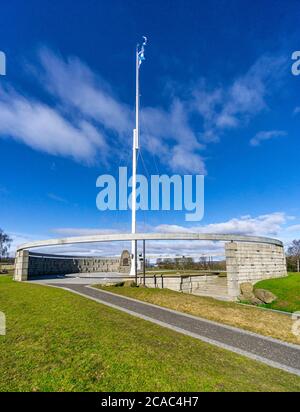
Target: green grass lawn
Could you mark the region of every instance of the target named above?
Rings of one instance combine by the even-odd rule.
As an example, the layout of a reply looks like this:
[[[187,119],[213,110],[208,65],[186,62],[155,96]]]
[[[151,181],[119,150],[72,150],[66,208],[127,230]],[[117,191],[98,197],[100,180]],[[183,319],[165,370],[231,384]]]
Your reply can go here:
[[[7,336],[0,336],[0,391],[6,391],[300,391],[300,378],[229,352],[142,320],[60,289],[25,283],[14,282],[8,277],[0,277],[0,309],[7,315]]]
[[[291,312],[300,311],[300,273],[289,273],[288,277],[273,279],[263,280],[255,284],[255,288],[259,288],[266,289],[270,291],[276,295],[278,299],[270,304],[262,305],[265,307],[284,311]]]

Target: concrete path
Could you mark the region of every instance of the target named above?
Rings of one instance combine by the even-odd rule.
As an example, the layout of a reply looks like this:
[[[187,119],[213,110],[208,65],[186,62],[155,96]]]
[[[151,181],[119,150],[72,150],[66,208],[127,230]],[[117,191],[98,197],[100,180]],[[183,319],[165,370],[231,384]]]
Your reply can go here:
[[[54,275],[45,276],[45,275],[37,277],[31,278],[29,280],[30,283],[49,284],[55,285],[59,286],[61,284],[65,285],[78,284],[86,285],[97,284],[102,284],[121,281],[124,279],[124,275],[116,272],[98,272],[92,273],[78,273],[66,275],[58,275],[54,276]]]
[[[300,377],[300,345],[295,345],[287,343],[240,329],[179,312],[136,300],[131,298],[124,297],[105,291],[99,290],[87,285],[55,283],[51,286],[61,287],[101,303],[168,328],[193,337],[209,343],[248,357],[280,369],[296,374]]]

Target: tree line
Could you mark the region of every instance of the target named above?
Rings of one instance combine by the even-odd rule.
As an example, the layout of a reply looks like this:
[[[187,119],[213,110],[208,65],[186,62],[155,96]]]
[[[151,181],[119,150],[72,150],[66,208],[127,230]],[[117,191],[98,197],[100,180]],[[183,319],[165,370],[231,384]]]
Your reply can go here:
[[[183,257],[167,258],[160,258],[156,260],[156,265],[159,269],[182,270],[226,270],[226,264],[225,260],[218,261],[209,256],[202,256],[197,260],[193,259],[195,258],[182,256]]]

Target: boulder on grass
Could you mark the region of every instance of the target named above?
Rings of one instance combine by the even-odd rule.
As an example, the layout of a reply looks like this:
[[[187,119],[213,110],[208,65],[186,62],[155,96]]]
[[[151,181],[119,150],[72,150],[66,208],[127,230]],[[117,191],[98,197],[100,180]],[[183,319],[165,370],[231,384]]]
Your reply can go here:
[[[262,301],[262,302],[267,304],[270,303],[271,303],[277,299],[277,297],[271,292],[267,290],[263,289],[255,289],[254,292],[255,297]]]
[[[123,286],[123,282],[110,282],[100,283],[99,281],[99,286],[104,287],[109,287],[113,286],[114,287]]]
[[[253,293],[253,297],[252,297],[248,300],[250,304],[255,305],[259,305],[265,303],[258,298],[254,296],[254,295]]]
[[[240,286],[241,294],[245,295],[246,294],[252,294],[253,292],[253,286],[251,282],[243,282],[245,283],[241,283]]]
[[[238,299],[242,302],[244,302],[254,305],[264,304],[263,303],[260,299],[256,298],[254,294],[247,293],[246,295],[242,294],[238,296]]]
[[[253,291],[253,287],[252,283],[248,282],[245,282],[240,284],[240,292],[241,290],[240,300],[246,301],[250,302],[253,298],[255,298]]]
[[[245,282],[240,284],[240,289],[241,293],[239,297],[240,302],[241,301],[248,302],[249,304],[258,305],[264,303],[258,296],[255,296],[253,288],[253,284],[250,282]]]
[[[134,280],[126,280],[123,282],[123,286],[126,287],[133,287],[137,286]]]

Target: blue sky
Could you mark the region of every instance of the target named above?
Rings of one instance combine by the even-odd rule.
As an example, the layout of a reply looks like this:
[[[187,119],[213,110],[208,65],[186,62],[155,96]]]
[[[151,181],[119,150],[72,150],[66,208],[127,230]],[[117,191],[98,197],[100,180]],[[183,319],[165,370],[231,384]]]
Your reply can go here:
[[[32,239],[92,233],[104,231],[130,231],[130,212],[100,212],[96,207],[96,178],[102,173],[115,173],[118,166],[130,165],[135,91],[135,46],[144,34],[150,39],[141,71],[141,145],[144,162],[149,173],[205,173],[205,217],[200,223],[187,224],[181,212],[138,212],[139,230],[187,230],[270,235],[281,238],[287,243],[300,235],[299,176],[300,76],[292,76],[291,69],[293,51],[300,50],[299,1],[263,1],[256,3],[249,1],[132,1],[12,1],[1,4],[0,25],[0,49],[7,55],[7,75],[0,77],[0,226],[14,237],[14,245]],[[139,172],[145,173],[144,166],[140,161]]]

